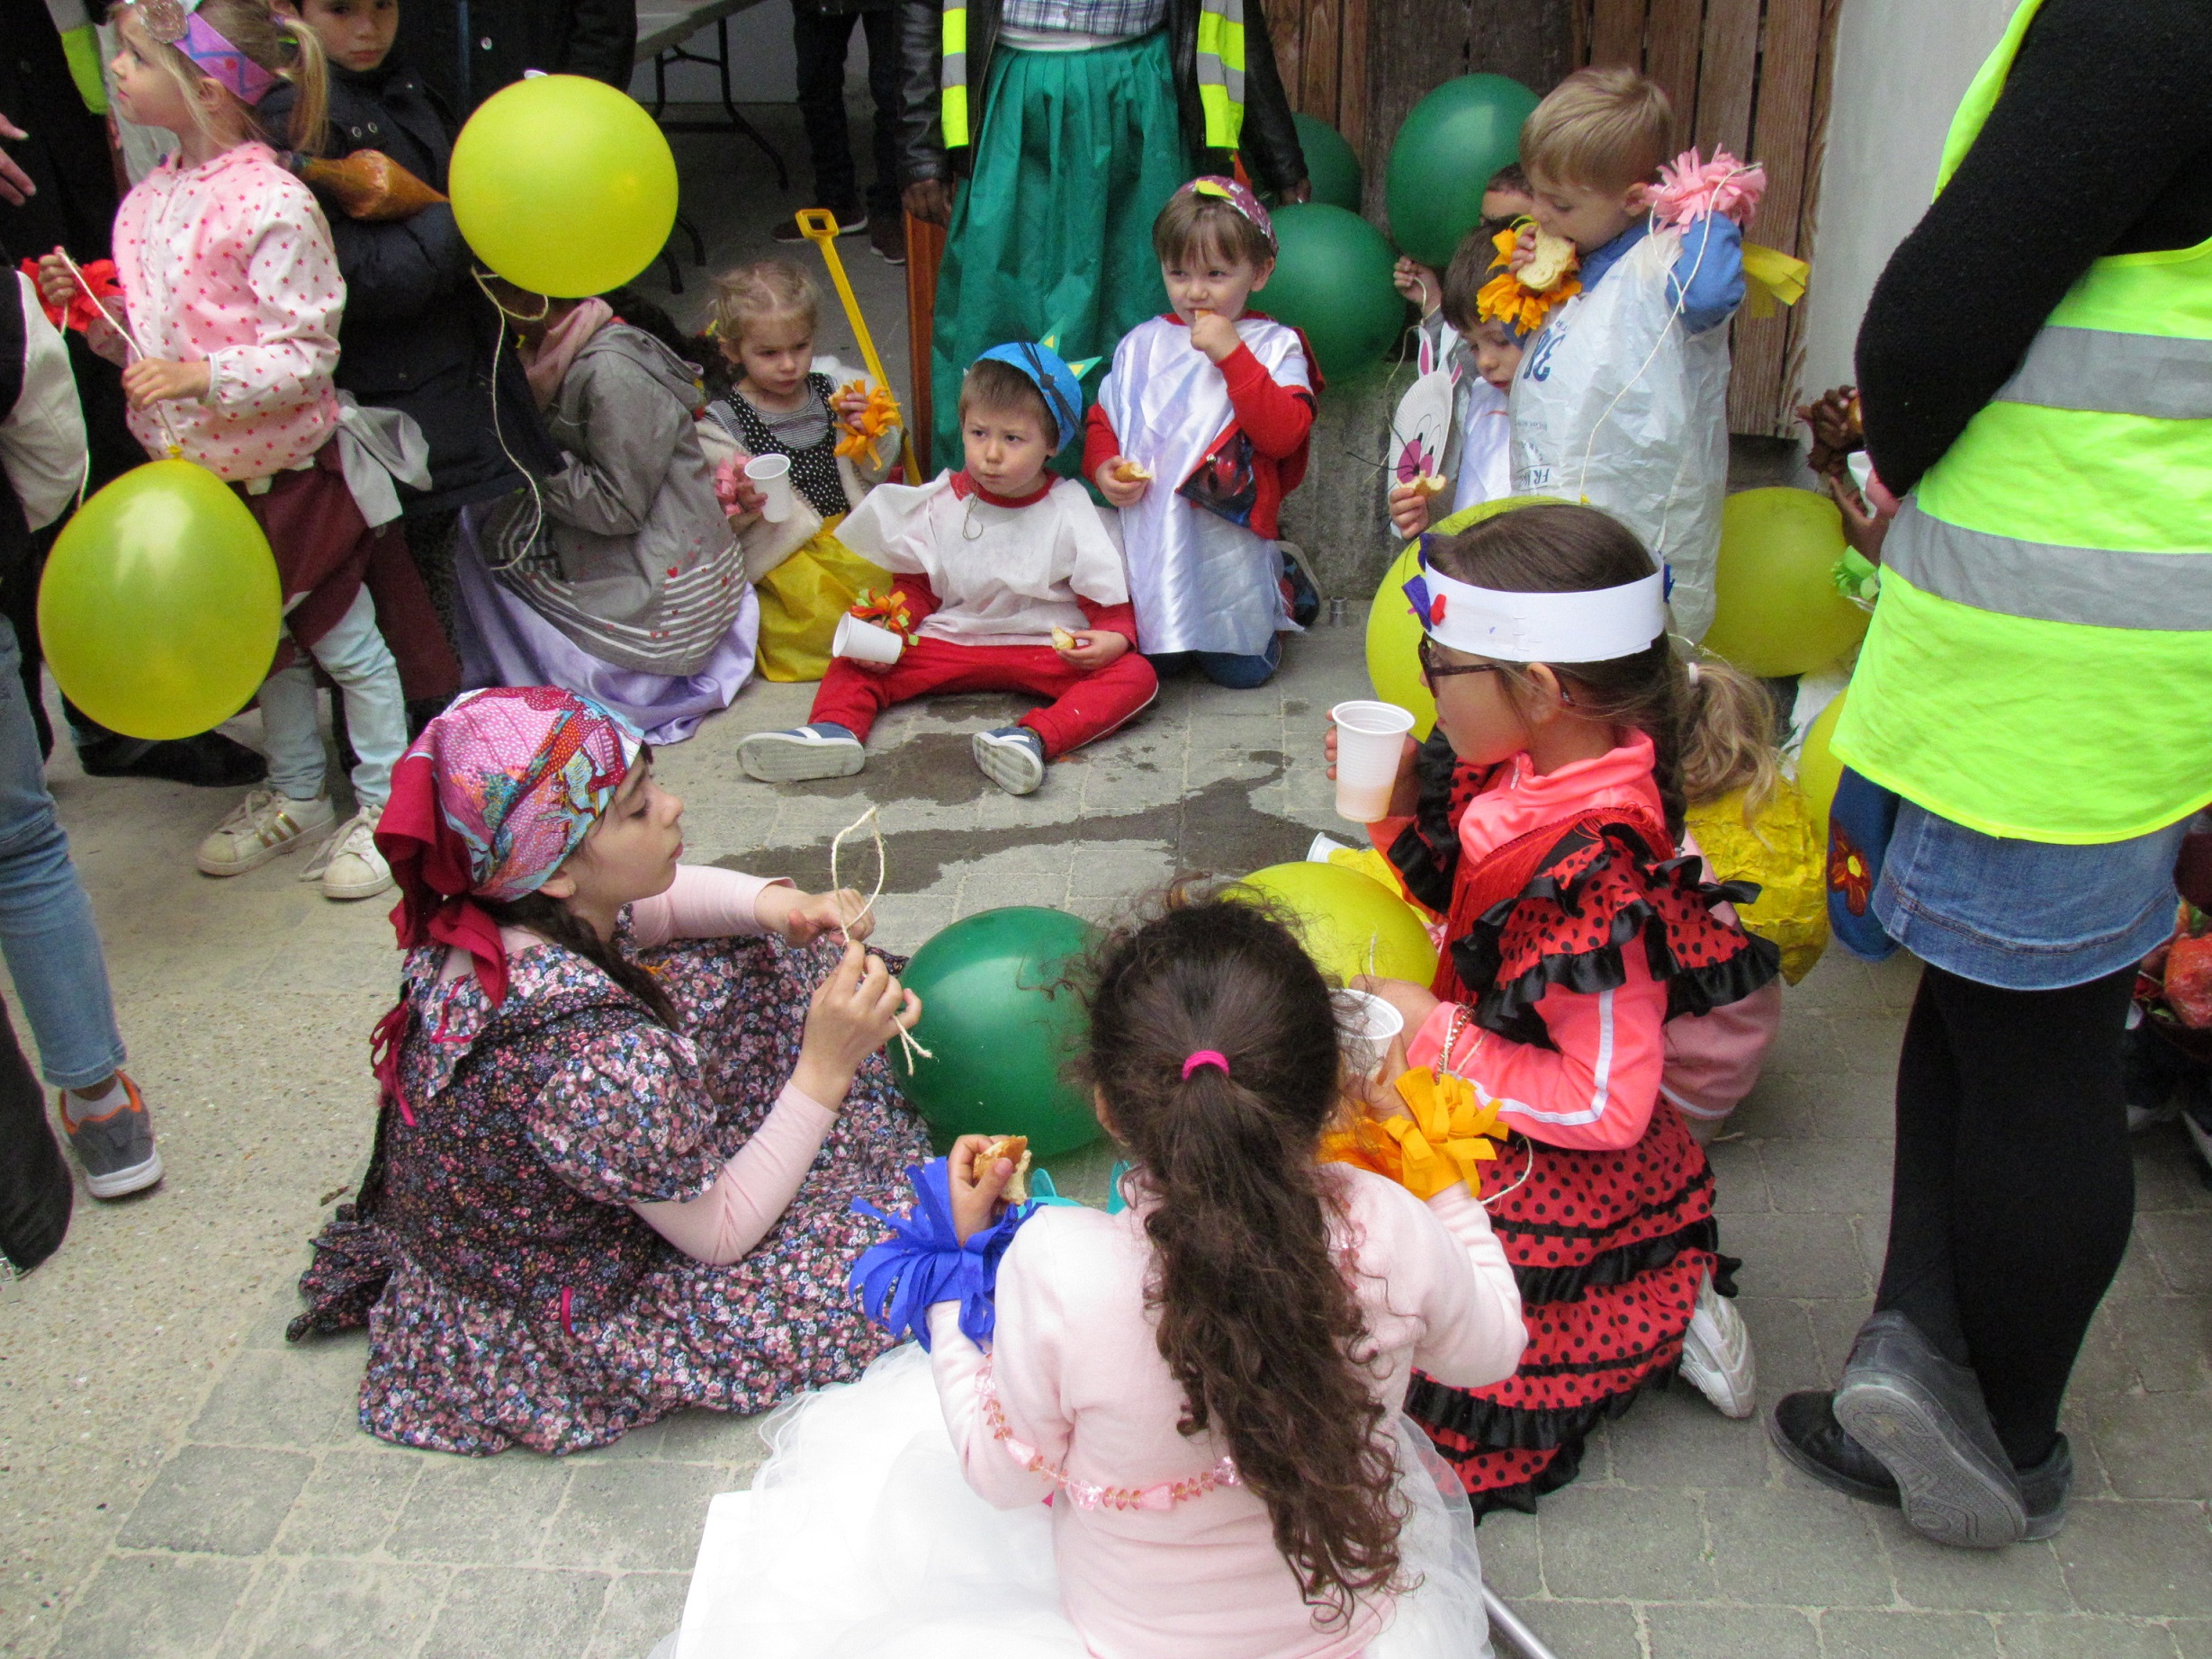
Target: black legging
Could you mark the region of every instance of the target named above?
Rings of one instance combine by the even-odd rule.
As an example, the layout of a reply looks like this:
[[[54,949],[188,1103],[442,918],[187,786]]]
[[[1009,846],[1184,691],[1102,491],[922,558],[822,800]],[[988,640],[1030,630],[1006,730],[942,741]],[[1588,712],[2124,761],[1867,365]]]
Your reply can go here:
[[[1898,1072],[1893,1216],[1877,1307],[1900,1309],[1941,1349],[1976,1369],[1997,1432],[2017,1466],[2034,1466],[2052,1451],[2064,1387],[2088,1325],[2127,1249],[2134,1212],[2134,1174],[2121,1084],[2121,1046],[2134,968],[2061,991],[2002,991],[1927,966],[1909,1020]]]

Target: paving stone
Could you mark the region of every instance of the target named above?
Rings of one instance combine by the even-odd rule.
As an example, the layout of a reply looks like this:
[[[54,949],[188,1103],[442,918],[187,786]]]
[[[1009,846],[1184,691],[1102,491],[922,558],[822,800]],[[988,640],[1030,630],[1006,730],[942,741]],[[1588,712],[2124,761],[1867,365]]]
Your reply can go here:
[[[1828,1611],[1821,1617],[1821,1631],[1825,1659],[1998,1659],[1995,1631],[1987,1619],[1970,1615],[1903,1611]]]
[[[195,1659],[214,1648],[255,1572],[249,1563],[202,1556],[113,1555],[107,1557],[60,1625],[51,1653],[71,1659]]]
[[[1894,1600],[1891,1569],[1863,1507],[1839,1494],[1793,1484],[1777,1489],[1710,1492],[1705,1507],[1712,1539],[1712,1565],[1722,1594],[1729,1600],[1803,1607],[1887,1606]]]
[[[2169,1498],[2201,1501],[2212,1493],[2212,1390],[2191,1394],[2125,1394],[2098,1402],[2091,1413],[2095,1448],[2116,1495],[2125,1498]]]
[[[516,1655],[566,1655],[580,1652],[598,1623],[611,1580],[604,1574],[502,1567],[460,1570],[454,1574],[424,1645],[425,1653],[438,1659],[508,1659]],[[632,1659],[644,1659],[643,1650]]]
[[[2138,1216],[2137,1232],[2148,1243],[2160,1271],[2171,1291],[2185,1295],[2212,1294],[2212,1209],[2186,1212],[2155,1213]]]
[[[215,1386],[191,1430],[192,1440],[208,1444],[255,1445],[308,1448],[359,1435],[357,1398],[365,1357],[365,1340],[318,1339],[291,1350],[244,1352]]]
[[[1747,1138],[1718,1141],[1705,1149],[1715,1179],[1714,1212],[1725,1221],[1736,1215],[1770,1213],[1775,1207],[1760,1157],[1758,1142]]]
[[[1642,1610],[1650,1659],[1714,1659],[1718,1655],[1744,1655],[1748,1659],[1820,1659],[1820,1635],[1811,1617],[1797,1609],[1776,1607],[1656,1606]]]
[[[187,1445],[162,1468],[121,1530],[118,1541],[126,1548],[158,1548],[254,1557],[267,1548],[283,1522],[288,1508],[313,1470],[313,1457],[302,1453],[238,1449]]]
[[[1832,1379],[1822,1363],[1806,1305],[1785,1298],[1738,1296],[1735,1306],[1751,1333],[1761,1400],[1767,1405],[1788,1392],[1830,1385]]]
[[[694,1465],[609,1463],[576,1467],[564,1506],[553,1520],[544,1551],[545,1560],[563,1566],[686,1571],[694,1560],[709,1500],[725,1484],[716,1470]]]
[[[2212,1659],[2212,1619],[2176,1619],[2169,1622],[2166,1628],[2181,1659]]]
[[[615,1578],[590,1646],[582,1650],[584,1659],[646,1659],[661,1638],[679,1628],[688,1585],[688,1574],[631,1573]]]
[[[2063,1617],[2003,1617],[1997,1621],[1998,1641],[2005,1659],[2178,1659],[2174,1630],[2145,1621],[2076,1615]]]
[[[427,1461],[408,1496],[388,1547],[390,1554],[405,1559],[476,1564],[526,1564],[536,1559],[547,1529],[576,1468],[521,1449],[486,1458],[435,1457]]]
[[[1496,1511],[1483,1520],[1476,1533],[1485,1584],[1510,1601],[1543,1594],[1541,1526],[1537,1517],[1509,1511]]]
[[[1650,1492],[1585,1482],[1569,1486],[1542,1500],[1540,1514],[1545,1583],[1596,1600],[1693,1601],[1713,1596],[1717,1587],[1706,1551],[1704,1521],[1698,1497],[1677,1492]]]
[[[408,1567],[349,1561],[308,1560],[300,1562],[268,1610],[257,1620],[252,1635],[251,1659],[386,1659],[412,1653],[435,1616],[450,1574],[439,1567]]]
[[[1765,1430],[1758,1420],[1733,1421],[1723,1417],[1688,1385],[1678,1382],[1661,1394],[1645,1396],[1629,1415],[1612,1425],[1612,1477],[1632,1486],[1672,1490],[1762,1486],[1768,1475]]]
[[[1642,1659],[1643,1647],[1635,1608],[1619,1601],[1549,1600],[1516,1604],[1514,1609],[1542,1642],[1562,1659]],[[1510,1646],[1494,1637],[1492,1645],[1502,1659],[1510,1659]]]
[[[2083,1502],[2071,1505],[2067,1524],[2055,1543],[2075,1602],[2085,1610],[2140,1616],[2212,1617],[2212,1533],[2208,1533],[2204,1503]]]
[[[351,1556],[377,1553],[395,1525],[415,1484],[432,1455],[393,1449],[326,1451],[292,1506],[275,1547],[283,1555]]]
[[[1873,1287],[1848,1215],[1776,1215],[1731,1216],[1722,1227],[1722,1249],[1745,1261],[1736,1278],[1746,1295],[1821,1298],[1869,1295]]]
[[[2023,1543],[2002,1550],[1983,1551],[1950,1548],[1929,1542],[1912,1531],[1899,1511],[1869,1505],[1861,1506],[1884,1543],[1901,1601],[1922,1610],[1997,1612],[2069,1612],[2073,1607],[2055,1551],[2046,1543]]]
[[[1792,1143],[1785,1155],[1777,1155],[1767,1168],[1766,1178],[1774,1209],[1785,1213],[1816,1213],[1862,1215],[1888,1210],[1893,1161],[1887,1143],[1825,1139]]]

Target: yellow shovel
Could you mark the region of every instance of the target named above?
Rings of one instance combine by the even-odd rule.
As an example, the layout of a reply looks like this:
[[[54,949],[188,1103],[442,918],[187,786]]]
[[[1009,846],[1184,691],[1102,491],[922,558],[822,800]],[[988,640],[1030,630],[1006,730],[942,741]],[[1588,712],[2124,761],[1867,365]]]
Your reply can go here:
[[[801,210],[796,216],[801,233],[819,248],[849,319],[854,328],[868,372],[886,394],[895,399],[867,324],[834,245],[839,233],[835,213],[823,209]],[[899,418],[903,462],[907,483],[921,484],[922,475],[903,409]]]

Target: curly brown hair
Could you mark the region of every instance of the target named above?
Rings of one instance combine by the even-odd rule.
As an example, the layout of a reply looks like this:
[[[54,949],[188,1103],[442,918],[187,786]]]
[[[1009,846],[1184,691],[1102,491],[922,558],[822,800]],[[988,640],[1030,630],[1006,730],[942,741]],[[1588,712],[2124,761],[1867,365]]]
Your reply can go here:
[[[1102,1095],[1104,1115],[1157,1201],[1144,1221],[1155,1256],[1147,1296],[1157,1315],[1157,1347],[1186,1397],[1179,1430],[1188,1436],[1218,1427],[1245,1485],[1266,1504],[1275,1542],[1325,1629],[1348,1624],[1356,1596],[1399,1587],[1401,1509],[1385,1408],[1371,1394],[1372,1342],[1331,1237],[1342,1206],[1316,1161],[1316,1145],[1337,1108],[1339,1063],[1335,1010],[1323,976],[1289,931],[1256,904],[1220,900],[1184,883],[1152,919],[1111,935],[1093,959],[1086,1075]],[[1189,1055],[1212,1049],[1228,1063],[1183,1072]]]

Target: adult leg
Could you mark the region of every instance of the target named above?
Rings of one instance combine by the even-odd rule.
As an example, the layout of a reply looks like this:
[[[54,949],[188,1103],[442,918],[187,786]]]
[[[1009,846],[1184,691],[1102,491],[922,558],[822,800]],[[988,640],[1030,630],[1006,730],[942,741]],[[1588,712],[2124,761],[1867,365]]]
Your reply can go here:
[[[797,98],[814,175],[814,204],[832,210],[843,222],[848,210],[859,201],[851,154],[844,96],[845,62],[854,19],[850,13],[828,14],[808,0],[798,0],[793,8],[793,41],[797,62]]]
[[[1969,1358],[1959,1320],[1954,1277],[1955,1188],[1961,1093],[1959,1066],[1931,979],[1937,971],[1925,969],[1906,1027],[1897,1076],[1891,1216],[1887,1248],[1875,1304],[1876,1311],[1901,1311],[1949,1360],[1965,1365]]]
[[[879,214],[895,220],[902,212],[897,154],[897,130],[901,109],[900,63],[896,6],[886,5],[859,13],[869,58],[868,76],[873,107],[873,157],[876,174],[866,193],[871,221]]]

